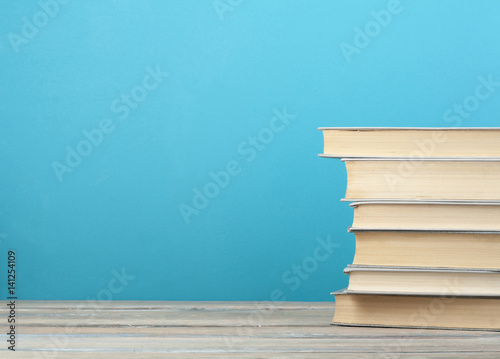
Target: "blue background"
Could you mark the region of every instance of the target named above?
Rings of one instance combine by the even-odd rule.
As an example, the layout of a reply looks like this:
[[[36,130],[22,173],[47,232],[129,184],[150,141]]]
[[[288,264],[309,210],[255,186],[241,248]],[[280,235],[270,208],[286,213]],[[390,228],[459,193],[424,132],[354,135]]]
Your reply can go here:
[[[91,1],[52,3],[52,16],[39,14],[43,7],[36,1],[3,2],[0,17],[0,241],[0,264],[6,273],[7,250],[14,249],[17,254],[17,294],[20,299],[285,300],[314,301],[333,300],[329,294],[348,285],[342,269],[353,260],[354,238],[345,231],[352,221],[352,210],[339,200],[345,193],[345,169],[341,161],[321,159],[323,141],[319,126],[497,126],[500,119],[500,93],[498,85],[468,113],[448,119],[443,113],[472,96],[482,77],[500,81],[500,1],[401,1],[384,27],[372,24],[377,14],[388,9],[388,1],[277,0],[221,1],[227,5],[217,11],[212,0]],[[58,178],[52,164],[66,165],[67,146],[73,149],[86,138],[82,132],[94,129],[107,118],[114,128],[79,164]],[[179,206],[193,206],[194,189],[203,190],[212,180],[210,173],[224,170],[230,161],[236,161],[241,171],[196,213],[184,218]],[[122,121],[111,105],[141,85],[151,67],[168,73]],[[268,135],[274,111],[283,111],[296,117],[251,157],[240,150],[249,148],[249,136]],[[356,26],[364,32],[366,25],[373,35],[349,57],[342,52],[342,43],[355,46]],[[37,32],[28,39],[22,32],[26,22],[38,22]],[[330,254],[321,249],[317,238],[336,243]],[[116,274],[126,272],[125,280]]]

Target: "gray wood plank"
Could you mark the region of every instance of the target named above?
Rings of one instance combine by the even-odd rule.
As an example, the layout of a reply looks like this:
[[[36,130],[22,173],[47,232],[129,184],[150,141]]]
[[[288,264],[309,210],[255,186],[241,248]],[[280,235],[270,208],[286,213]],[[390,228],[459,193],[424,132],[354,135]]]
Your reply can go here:
[[[327,358],[331,357],[354,358],[464,358],[468,357],[485,358],[500,358],[500,332],[378,328],[330,326],[334,310],[334,303],[206,302],[71,302],[19,301],[17,306],[17,351],[15,356],[21,358],[116,358],[138,357],[151,358],[224,358],[228,357],[249,358]],[[7,351],[6,334],[1,334],[0,339],[4,344],[0,351]],[[6,318],[2,323],[0,317],[0,333],[7,333]],[[0,304],[5,308],[5,300]]]

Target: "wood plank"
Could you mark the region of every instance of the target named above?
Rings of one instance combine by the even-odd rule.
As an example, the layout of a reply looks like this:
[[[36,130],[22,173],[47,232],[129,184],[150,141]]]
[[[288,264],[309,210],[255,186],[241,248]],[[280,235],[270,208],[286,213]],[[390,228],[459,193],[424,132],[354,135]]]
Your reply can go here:
[[[97,353],[71,352],[70,354],[60,353],[32,352],[19,352],[11,356],[22,359],[36,359],[40,358],[53,359],[59,358],[92,359],[119,359],[136,358],[159,359],[167,358],[172,359],[186,359],[190,358],[203,359],[231,358],[252,359],[293,359],[297,358],[304,359],[325,359],[332,358],[355,359],[395,359],[399,358],[410,359],[468,359],[472,358],[477,359],[495,359],[499,356],[489,353],[482,353],[478,352],[470,353],[454,353],[451,355],[448,353],[425,353],[419,354],[403,353],[399,354],[387,353],[368,353],[364,354],[356,353],[291,353],[281,354],[272,352],[250,353],[201,353],[193,355],[188,355],[185,353],[142,353],[138,352],[134,353]]]
[[[340,355],[344,358],[396,358],[401,356],[419,358],[464,358],[468,357],[483,358],[500,357],[500,332],[379,328],[330,326],[330,321],[333,316],[334,303],[205,302],[75,302],[18,301],[16,309],[17,323],[17,358],[124,358],[131,357],[158,358],[167,356],[171,358],[224,358],[229,357],[250,358],[326,358]],[[0,351],[7,351],[6,335],[2,334],[0,339],[4,344]],[[7,333],[6,319],[0,326],[0,333]],[[1,305],[5,308],[5,300]]]
[[[271,308],[275,310],[279,310],[296,309],[301,310],[312,309],[329,309],[333,310],[335,305],[333,301],[331,302],[269,302],[265,301],[243,302],[234,301],[230,302],[218,301],[205,302],[201,301],[186,301],[182,302],[178,301],[46,301],[24,300],[17,300],[17,305],[24,309],[33,309],[37,310],[48,309],[55,309],[60,310],[80,308],[83,310],[102,309],[107,309],[111,310],[120,309],[173,309],[178,310],[183,309],[220,309],[225,310],[229,309],[233,310],[240,309]],[[8,301],[0,301],[2,304]]]
[[[451,338],[445,339],[428,337],[416,339],[411,337],[407,338],[396,339],[391,342],[386,338],[371,339],[323,337],[312,338],[280,335],[265,337],[259,335],[259,331],[255,330],[248,336],[232,336],[228,335],[187,337],[181,336],[154,336],[128,335],[32,335],[23,335],[19,343],[23,350],[33,350],[54,349],[68,351],[84,351],[90,349],[103,352],[115,351],[126,352],[142,351],[147,352],[181,353],[242,352],[248,353],[266,351],[270,348],[279,353],[301,352],[357,353],[375,352],[386,350],[393,352],[424,353],[440,353],[444,351],[473,352],[480,348],[482,352],[498,352],[498,338],[485,339],[480,337],[470,338]]]

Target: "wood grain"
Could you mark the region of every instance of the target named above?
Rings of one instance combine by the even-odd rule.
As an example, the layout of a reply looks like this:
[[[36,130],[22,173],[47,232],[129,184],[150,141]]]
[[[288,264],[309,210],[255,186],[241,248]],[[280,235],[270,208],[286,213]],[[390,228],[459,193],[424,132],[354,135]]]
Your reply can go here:
[[[16,354],[7,351],[6,334],[0,334],[2,358],[106,358],[257,358],[400,358],[500,358],[500,333],[483,331],[470,331],[343,327],[329,325],[334,311],[334,303],[207,302],[83,302],[18,301],[16,306],[17,324]],[[7,333],[6,311],[2,310],[4,320],[0,319],[0,333]],[[1,301],[2,308],[6,308],[6,301]]]

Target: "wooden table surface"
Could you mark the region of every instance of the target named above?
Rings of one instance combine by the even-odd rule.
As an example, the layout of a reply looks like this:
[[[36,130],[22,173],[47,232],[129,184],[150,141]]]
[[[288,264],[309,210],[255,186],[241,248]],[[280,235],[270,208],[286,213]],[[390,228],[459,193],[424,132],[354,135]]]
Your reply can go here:
[[[98,302],[16,301],[16,353],[7,350],[7,320],[6,301],[1,301],[3,318],[0,318],[0,358],[10,358],[212,358],[272,358],[276,359],[295,358],[500,358],[500,333],[480,331],[434,330],[350,327],[333,326],[329,324],[334,314],[334,303],[273,302],[152,302],[130,301]]]

